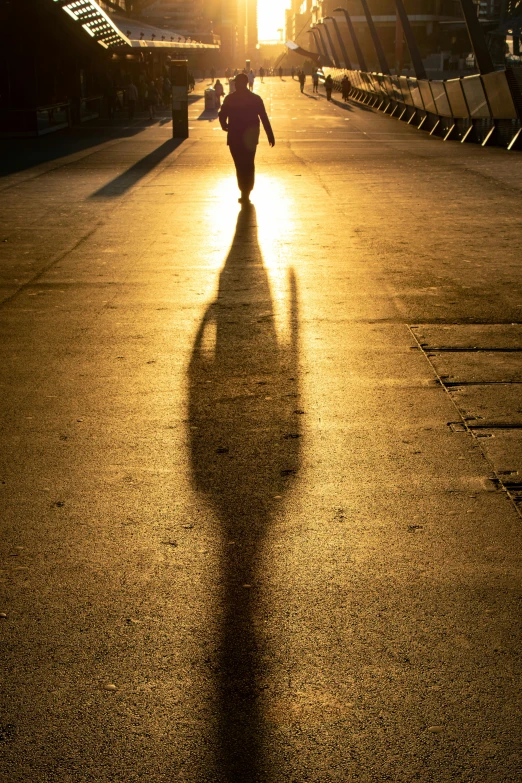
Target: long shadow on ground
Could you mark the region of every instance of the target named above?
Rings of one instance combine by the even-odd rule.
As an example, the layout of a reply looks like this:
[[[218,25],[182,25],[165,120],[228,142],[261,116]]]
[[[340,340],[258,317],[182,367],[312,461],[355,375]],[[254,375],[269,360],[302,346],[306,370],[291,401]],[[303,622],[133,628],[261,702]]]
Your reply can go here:
[[[144,129],[140,126],[122,127],[115,123],[113,127],[86,126],[73,128],[37,138],[3,139],[2,143],[3,153],[0,157],[0,176],[6,176],[86,150],[113,139],[123,139],[133,137]]]
[[[131,121],[121,114],[112,119],[102,117],[85,124],[37,138],[23,138],[1,139],[2,153],[0,157],[0,176],[6,176],[77,153],[84,151],[108,141],[131,138],[144,131],[149,124],[146,116],[137,117],[135,121]],[[189,94],[189,104],[198,102],[204,96],[197,94]],[[170,109],[169,115],[157,118],[160,125],[171,122]]]
[[[300,441],[299,378],[297,294],[295,276],[290,271],[290,336],[286,345],[278,339],[269,282],[258,241],[256,213],[252,206],[240,211],[234,239],[220,276],[217,298],[206,311],[197,334],[189,368],[189,439],[193,479],[196,489],[207,497],[216,512],[222,540],[221,577],[220,645],[215,669],[218,706],[217,768],[211,779],[233,783],[251,783],[263,779],[264,738],[260,695],[267,686],[263,665],[263,639],[260,632],[260,590],[265,576],[261,567],[264,540],[276,509],[280,506],[299,468]]]
[[[133,187],[143,178],[147,175],[178,147],[185,141],[181,139],[169,139],[134,164],[127,170],[93,193],[89,198],[113,198],[118,197]]]

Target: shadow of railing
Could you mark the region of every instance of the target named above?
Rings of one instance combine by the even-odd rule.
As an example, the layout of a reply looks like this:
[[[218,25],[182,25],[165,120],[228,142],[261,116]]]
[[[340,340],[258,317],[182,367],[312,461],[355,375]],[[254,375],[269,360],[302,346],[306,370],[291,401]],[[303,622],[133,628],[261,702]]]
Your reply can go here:
[[[234,239],[220,276],[217,299],[209,305],[198,330],[189,367],[189,438],[193,481],[197,491],[204,494],[217,514],[222,542],[221,571],[220,640],[215,682],[218,699],[217,763],[220,781],[249,783],[262,778],[264,743],[260,696],[267,684],[262,660],[263,638],[259,631],[259,594],[265,580],[263,544],[273,516],[290,487],[299,467],[300,437],[297,284],[292,270],[289,274],[290,302],[290,337],[283,345],[277,334],[270,285],[258,241],[255,209],[250,205],[239,212]]]

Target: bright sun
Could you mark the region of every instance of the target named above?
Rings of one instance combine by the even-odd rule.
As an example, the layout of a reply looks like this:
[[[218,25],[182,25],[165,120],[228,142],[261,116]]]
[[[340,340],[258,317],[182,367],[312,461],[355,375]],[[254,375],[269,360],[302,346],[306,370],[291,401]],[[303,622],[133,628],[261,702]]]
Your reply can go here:
[[[260,41],[280,40],[280,36],[279,29],[285,29],[285,9],[290,7],[291,3],[290,0],[258,0],[257,12],[258,14],[258,37]]]

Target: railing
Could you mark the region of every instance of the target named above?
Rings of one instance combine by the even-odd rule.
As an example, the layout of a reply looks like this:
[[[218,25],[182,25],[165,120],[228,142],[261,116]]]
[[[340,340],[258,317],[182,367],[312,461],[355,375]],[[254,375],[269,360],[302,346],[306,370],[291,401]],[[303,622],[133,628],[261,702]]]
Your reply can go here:
[[[0,112],[0,135],[27,137],[40,136],[69,127],[71,123],[71,108],[69,102],[62,102],[34,108],[20,109],[7,109]]]
[[[448,80],[423,80],[408,76],[388,75],[359,71],[324,68],[325,74],[331,74],[336,89],[341,90],[341,78],[346,74],[350,80],[352,86],[350,98],[390,115],[446,140],[456,139],[462,142],[471,141],[482,145],[495,144],[511,150],[522,146],[522,68],[511,68],[482,75],[477,74]]]

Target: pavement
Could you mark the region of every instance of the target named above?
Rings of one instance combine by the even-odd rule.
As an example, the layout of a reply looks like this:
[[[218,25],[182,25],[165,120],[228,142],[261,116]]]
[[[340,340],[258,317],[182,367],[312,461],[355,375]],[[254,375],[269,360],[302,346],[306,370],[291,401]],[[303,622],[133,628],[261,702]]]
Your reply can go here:
[[[0,365],[2,450],[0,455],[2,696],[2,783],[382,783],[516,783],[521,780],[521,673],[522,289],[520,278],[522,155],[440,140],[361,106],[330,104],[291,81],[272,78],[257,86],[272,119],[277,146],[260,143],[252,208],[240,209],[231,160],[214,112],[204,112],[201,82],[190,102],[190,139],[173,142],[167,119],[103,122],[52,138],[8,142],[0,194]]]

